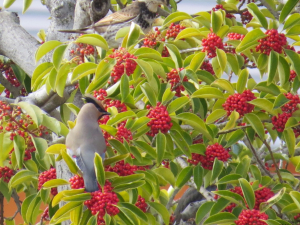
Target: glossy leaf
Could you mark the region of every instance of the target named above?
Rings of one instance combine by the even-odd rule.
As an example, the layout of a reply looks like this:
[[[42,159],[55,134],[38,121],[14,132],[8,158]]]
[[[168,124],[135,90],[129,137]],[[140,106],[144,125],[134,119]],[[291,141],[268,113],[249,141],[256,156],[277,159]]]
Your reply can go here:
[[[94,163],[95,167],[95,169],[97,180],[101,187],[103,188],[105,184],[105,174],[103,165],[102,158],[98,153],[95,153]]]
[[[185,185],[188,180],[190,179],[193,174],[193,168],[189,166],[183,169],[182,170],[179,174],[176,181],[176,187],[180,188],[184,185]]]
[[[36,63],[38,61],[45,55],[49,52],[57,47],[62,44],[62,42],[54,40],[51,40],[46,42],[41,45],[40,46],[37,50],[35,55],[35,59]]]
[[[249,208],[249,209],[253,209],[255,205],[255,197],[254,190],[253,190],[251,185],[248,182],[248,181],[243,178],[241,178],[240,180],[239,178],[239,182],[243,193],[243,195],[246,201]]]

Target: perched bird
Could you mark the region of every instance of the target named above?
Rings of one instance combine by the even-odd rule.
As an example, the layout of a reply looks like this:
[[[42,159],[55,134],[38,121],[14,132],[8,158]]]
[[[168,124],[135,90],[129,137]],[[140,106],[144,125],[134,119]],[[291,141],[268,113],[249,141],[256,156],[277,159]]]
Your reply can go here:
[[[181,220],[186,221],[195,218],[196,213],[198,209],[202,204],[206,202],[206,201],[203,195],[196,189],[192,187],[188,188],[190,189],[187,189],[178,202],[177,206],[174,212],[175,219],[175,223],[173,224],[179,225],[181,221]],[[217,186],[213,185],[206,188],[208,191],[212,191],[216,190]]]
[[[87,192],[92,192],[98,190],[98,186],[95,171],[94,165],[94,161],[95,153],[97,153],[104,159],[106,149],[106,145],[104,137],[102,132],[98,124],[98,119],[105,115],[110,115],[104,108],[102,104],[92,96],[85,96],[84,99],[86,102],[81,109],[77,117],[76,125],[70,131],[66,138],[66,145],[68,154],[71,156],[76,163],[83,174],[85,188]]]
[[[116,41],[115,36],[118,31],[119,30],[124,27],[130,26],[131,22],[133,22],[139,25],[145,34],[149,32],[156,17],[158,8],[160,4],[167,6],[169,5],[169,0],[138,0],[140,1],[135,1],[130,5],[120,10],[105,17],[94,24],[90,26],[84,28],[73,30],[60,30],[60,32],[77,33],[97,33],[101,35],[105,38],[108,43],[109,47],[115,48],[119,47],[121,40]]]

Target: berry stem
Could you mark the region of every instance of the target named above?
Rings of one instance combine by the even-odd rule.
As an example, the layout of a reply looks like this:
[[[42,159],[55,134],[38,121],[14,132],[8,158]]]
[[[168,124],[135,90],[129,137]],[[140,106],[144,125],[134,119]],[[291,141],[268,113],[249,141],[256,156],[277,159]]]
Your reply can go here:
[[[18,121],[15,120],[15,118],[11,117],[10,116],[11,120],[11,121],[15,122],[18,126],[28,133],[35,137],[37,137],[37,135],[33,133],[29,130],[21,125]]]

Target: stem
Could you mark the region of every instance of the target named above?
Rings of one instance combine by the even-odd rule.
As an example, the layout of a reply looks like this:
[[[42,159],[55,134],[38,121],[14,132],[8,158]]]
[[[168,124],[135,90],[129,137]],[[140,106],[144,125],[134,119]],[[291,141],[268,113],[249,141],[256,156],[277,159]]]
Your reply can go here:
[[[250,149],[252,152],[259,166],[265,173],[266,174],[273,179],[273,177],[270,172],[266,169],[261,160],[258,156],[255,149],[254,148],[250,140],[248,135],[245,132],[247,142],[248,142]]]
[[[166,207],[168,210],[172,207],[173,203],[173,201],[176,195],[179,191],[181,189],[177,188],[173,191],[173,192],[169,199],[168,203],[167,203]]]
[[[277,164],[272,151],[270,145],[265,141],[267,140],[264,140],[260,137],[259,137],[262,142],[263,140],[263,142],[267,148],[270,154],[274,165],[275,165],[276,171],[277,174],[280,181],[280,183],[284,183],[283,182],[279,169],[279,168]]]
[[[0,225],[4,225],[4,197],[2,193],[0,191]]]

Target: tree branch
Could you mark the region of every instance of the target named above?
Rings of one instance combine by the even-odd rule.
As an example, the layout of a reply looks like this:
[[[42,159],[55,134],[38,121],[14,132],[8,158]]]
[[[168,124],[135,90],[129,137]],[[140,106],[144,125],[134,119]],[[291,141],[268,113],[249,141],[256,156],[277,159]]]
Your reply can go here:
[[[21,85],[18,87],[13,86],[3,75],[0,70],[0,82],[5,88],[11,92],[14,97],[16,97],[20,96],[20,90],[24,87]]]
[[[260,1],[271,13],[278,21],[279,18],[279,13],[274,9],[270,6],[266,0],[260,0]]]

